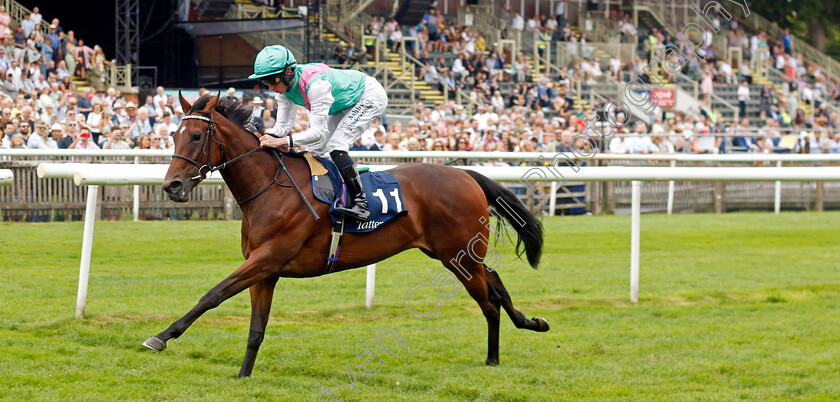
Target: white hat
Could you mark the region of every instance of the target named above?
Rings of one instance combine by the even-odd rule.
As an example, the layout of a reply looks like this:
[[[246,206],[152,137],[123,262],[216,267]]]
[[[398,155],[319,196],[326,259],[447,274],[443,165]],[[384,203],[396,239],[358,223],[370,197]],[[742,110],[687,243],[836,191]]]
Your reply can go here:
[[[259,96],[255,96],[252,101],[252,103],[257,104],[263,104],[263,100]]]
[[[228,94],[229,93],[233,93],[235,92],[235,88],[231,87],[227,89]]]
[[[50,131],[54,131],[57,130],[61,131],[63,130],[63,126],[61,124],[57,123],[56,123],[54,124],[53,124],[50,130]]]

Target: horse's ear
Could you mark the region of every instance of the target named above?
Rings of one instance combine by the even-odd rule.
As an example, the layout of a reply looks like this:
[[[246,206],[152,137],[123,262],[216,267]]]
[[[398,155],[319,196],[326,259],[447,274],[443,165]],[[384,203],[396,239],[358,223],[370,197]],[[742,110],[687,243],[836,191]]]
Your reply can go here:
[[[203,111],[207,113],[211,113],[214,111],[217,104],[220,98],[220,92],[218,92],[216,97],[215,97],[208,102]]]
[[[190,112],[191,106],[188,101],[184,98],[180,90],[179,89],[178,95],[179,93],[179,100],[185,114]]]

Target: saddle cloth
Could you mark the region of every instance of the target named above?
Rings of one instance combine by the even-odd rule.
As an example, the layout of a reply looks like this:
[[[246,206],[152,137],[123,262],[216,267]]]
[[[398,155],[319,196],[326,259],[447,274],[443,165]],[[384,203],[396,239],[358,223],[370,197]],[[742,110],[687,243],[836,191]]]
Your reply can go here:
[[[360,222],[353,219],[347,219],[344,225],[344,232],[357,233],[370,232],[399,216],[407,214],[403,201],[399,182],[393,175],[387,172],[373,172],[368,171],[360,173],[370,212],[370,218],[368,222]],[[337,167],[331,160],[319,157],[314,157],[327,171],[327,175],[312,175],[312,182],[313,192],[318,200],[330,204],[329,215],[333,224],[343,215],[334,208],[338,205],[343,205],[347,200],[348,193],[344,185]],[[313,172],[319,170],[316,168],[310,168]]]

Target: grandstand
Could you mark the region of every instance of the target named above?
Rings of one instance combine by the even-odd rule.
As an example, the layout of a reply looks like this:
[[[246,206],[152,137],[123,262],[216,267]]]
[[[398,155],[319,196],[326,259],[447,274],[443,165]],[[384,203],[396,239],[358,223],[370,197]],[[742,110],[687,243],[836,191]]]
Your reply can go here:
[[[702,50],[707,60],[690,59],[680,72],[668,72],[662,63],[649,61],[667,45],[675,44],[687,53],[681,27],[701,22],[688,0],[613,0],[597,2],[567,1],[562,25],[554,16],[558,1],[495,2],[491,5],[469,5],[451,1],[440,2],[404,1],[396,9],[391,2],[361,1],[322,3],[319,9],[324,16],[318,30],[319,52],[308,60],[362,70],[380,79],[389,91],[391,114],[413,116],[419,103],[426,106],[444,102],[451,115],[455,104],[475,110],[477,104],[487,104],[495,91],[500,91],[507,106],[523,106],[543,112],[547,121],[557,118],[566,128],[578,113],[594,114],[598,106],[623,99],[624,85],[638,75],[645,82],[658,82],[671,102],[662,103],[653,122],[648,113],[633,113],[647,123],[659,122],[665,131],[675,132],[661,118],[678,114],[691,122],[708,115],[709,131],[726,131],[741,124],[739,82],[750,81],[742,112],[754,134],[765,128],[798,134],[804,129],[833,130],[836,126],[839,63],[794,37],[794,52],[786,56],[782,43],[783,31],[754,11],[748,16],[734,7],[719,13],[699,2],[709,17],[705,32],[689,32],[689,39],[697,43],[708,41]],[[283,17],[307,19],[302,13],[310,3],[290,2],[283,9],[241,0],[233,3],[223,18],[234,20]],[[256,50],[269,43],[284,44],[302,57],[307,38],[303,28],[269,32],[247,33],[239,36]],[[829,150],[829,137],[817,145]],[[711,74],[711,83],[703,84],[706,73]],[[467,55],[464,62],[458,61],[459,53]],[[619,67],[614,74],[610,65]]]
[[[455,104],[475,114],[478,105],[489,105],[494,93],[499,91],[509,112],[519,106],[542,113],[546,122],[557,121],[561,130],[570,128],[580,115],[594,116],[600,106],[625,100],[625,85],[637,77],[645,83],[658,83],[656,95],[664,99],[656,110],[634,110],[635,117],[648,123],[648,132],[676,134],[675,116],[692,123],[708,117],[707,132],[729,132],[741,123],[741,114],[748,119],[749,129],[758,134],[763,129],[798,135],[805,129],[834,130],[836,123],[840,63],[795,37],[788,39],[794,52],[784,52],[783,31],[753,10],[748,16],[733,6],[716,13],[707,0],[699,3],[708,19],[700,19],[688,0],[527,1],[480,4],[458,1],[297,1],[291,0],[281,6],[275,1],[237,0],[191,0],[188,22],[237,21],[217,46],[206,46],[216,38],[195,37],[199,63],[196,73],[199,86],[254,86],[245,80],[255,53],[267,44],[282,44],[293,50],[298,59],[363,70],[379,79],[389,92],[389,115],[412,117],[420,106],[442,103],[447,116],[453,116]],[[87,68],[73,75],[72,92],[112,87],[124,94],[139,92],[130,68],[92,55],[97,47],[86,47],[80,59],[87,59]],[[57,82],[74,63],[55,54],[68,49],[49,46],[50,22],[43,18],[24,38],[33,40],[43,56],[37,65],[40,72],[57,71]],[[666,61],[654,56],[674,45],[687,55],[689,42],[701,43],[705,61],[690,56],[680,72],[666,70]],[[8,2],[10,36],[32,12],[13,0]],[[33,93],[22,86],[37,84],[37,73],[30,83],[14,81],[19,90],[6,93]],[[831,149],[832,134],[816,140],[818,148]],[[691,30],[687,39],[680,30],[691,23],[706,31]],[[6,42],[7,60],[15,53],[14,39]],[[746,80],[749,95],[739,94],[739,83]],[[45,59],[52,56],[57,66],[51,69]],[[561,19],[555,15],[560,4],[565,11]],[[58,35],[72,28],[58,25]],[[265,21],[283,21],[281,25],[270,26]],[[541,136],[539,145],[548,145]]]

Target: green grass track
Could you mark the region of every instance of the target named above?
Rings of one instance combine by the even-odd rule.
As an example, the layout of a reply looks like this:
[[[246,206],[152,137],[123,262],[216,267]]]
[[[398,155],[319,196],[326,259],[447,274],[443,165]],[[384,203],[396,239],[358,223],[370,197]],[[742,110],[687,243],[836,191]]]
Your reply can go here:
[[[0,224],[0,398],[19,400],[314,400],[319,390],[330,386],[343,400],[711,400],[840,399],[840,213],[747,213],[642,216],[640,302],[629,303],[629,216],[545,218],[545,251],[540,269],[534,271],[505,248],[499,272],[517,308],[529,316],[544,316],[553,326],[547,334],[519,330],[502,314],[499,367],[486,367],[486,323],[475,302],[462,290],[451,300],[444,300],[436,317],[423,321],[414,318],[404,307],[405,292],[418,282],[428,282],[443,266],[414,249],[378,264],[375,308],[364,308],[365,269],[354,270],[312,279],[282,279],[278,282],[266,335],[251,379],[235,379],[246,347],[250,314],[249,292],[244,292],[201,317],[182,337],[169,341],[167,350],[158,354],[139,345],[191,309],[203,294],[240,265],[239,222],[96,222],[86,319],[74,319],[82,230],[82,223]],[[354,357],[364,348],[378,349],[373,339],[383,327],[392,327],[405,341],[404,346],[391,341],[392,357],[380,353],[383,363],[378,373],[364,376],[355,366]],[[415,309],[431,310],[437,297],[429,285],[411,296]],[[347,365],[355,375],[355,393],[337,386],[332,380],[348,382]]]

